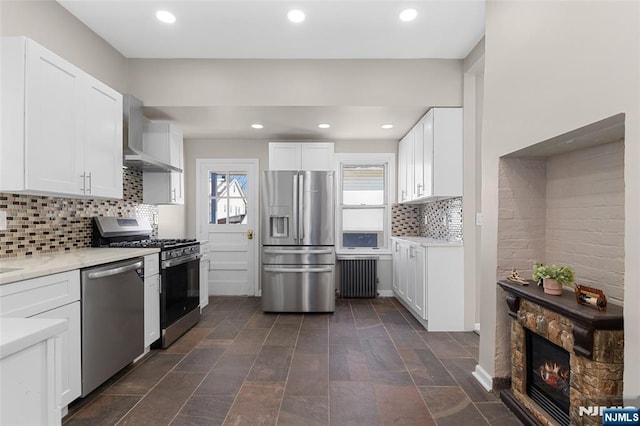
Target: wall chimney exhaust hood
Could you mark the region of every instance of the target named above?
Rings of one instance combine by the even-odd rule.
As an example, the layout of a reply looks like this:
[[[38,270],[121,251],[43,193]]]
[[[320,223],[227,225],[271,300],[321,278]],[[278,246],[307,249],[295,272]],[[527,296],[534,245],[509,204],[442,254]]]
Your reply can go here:
[[[123,148],[124,158],[124,164],[128,167],[149,172],[182,172],[182,169],[166,163],[144,152],[143,147],[143,131],[145,118],[144,118],[142,109],[143,105],[142,101],[131,95],[123,95],[123,126],[124,124],[123,138],[124,144]]]

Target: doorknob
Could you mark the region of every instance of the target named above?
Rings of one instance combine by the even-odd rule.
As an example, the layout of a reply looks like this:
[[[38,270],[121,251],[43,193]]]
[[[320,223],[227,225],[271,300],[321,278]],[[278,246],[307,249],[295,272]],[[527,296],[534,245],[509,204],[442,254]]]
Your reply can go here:
[[[250,229],[248,230],[247,231],[247,238],[249,239],[253,239],[253,231],[254,230]]]

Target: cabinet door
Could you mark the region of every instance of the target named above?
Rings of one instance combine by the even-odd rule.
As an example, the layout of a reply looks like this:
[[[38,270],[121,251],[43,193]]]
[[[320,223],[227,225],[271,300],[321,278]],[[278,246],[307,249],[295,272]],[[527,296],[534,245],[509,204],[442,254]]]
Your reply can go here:
[[[433,147],[433,191],[435,196],[462,196],[463,166],[463,117],[462,108],[438,108],[434,110],[433,129],[434,140]]]
[[[200,307],[201,309],[208,305],[209,292],[208,291],[208,280],[210,260],[207,254],[201,258],[200,263]]]
[[[300,162],[301,154],[301,147],[299,143],[275,143],[271,142],[269,145],[269,159],[268,170],[299,170],[301,166]]]
[[[169,204],[184,204],[184,186],[183,173],[171,172],[169,177],[170,183],[171,193],[170,195],[171,199]]]
[[[415,250],[414,268],[415,272],[415,295],[413,307],[418,316],[426,320],[425,299],[427,282],[426,279],[426,258],[427,252],[425,247],[418,245]]]
[[[401,297],[405,300],[407,299],[408,278],[409,278],[408,270],[409,262],[409,245],[407,244],[401,243],[399,247],[400,251],[400,265],[399,286],[398,291]]]
[[[422,197],[424,194],[424,133],[423,129],[424,125],[424,121],[421,120],[412,130],[413,138],[413,174],[414,178],[413,191],[413,197],[414,199]]]
[[[406,299],[410,307],[415,307],[416,291],[416,244],[409,244],[407,248],[408,252],[407,269],[406,267],[407,275],[407,282]]]
[[[169,156],[170,164],[183,170],[183,134],[181,128],[174,125],[169,125]]]
[[[122,182],[122,96],[102,83],[92,78],[88,78],[88,85],[86,89],[84,115],[85,113],[84,126],[85,156],[84,167],[86,175],[86,195],[98,197],[121,198],[123,189]]]
[[[407,189],[407,162],[408,152],[407,141],[406,137],[399,142],[398,153],[398,192],[397,196],[399,204],[408,200]]]
[[[423,155],[423,196],[433,196],[433,175],[434,159],[433,154],[434,144],[433,121],[433,109],[427,113],[423,122],[423,149],[422,147]]]
[[[26,46],[25,91],[26,96],[25,107],[25,187],[34,191],[82,195],[84,182],[82,178],[83,171],[84,153],[82,117],[84,117],[82,103],[82,87],[86,82],[82,71],[28,39]]]
[[[34,316],[31,318],[64,319],[68,319],[68,327],[66,331],[61,334],[61,365],[61,406],[66,406],[81,395],[81,340],[80,317],[80,302],[78,301]]]
[[[145,276],[144,281],[145,285],[144,300],[144,327],[145,333],[144,344],[145,348],[149,346],[160,337],[160,276],[158,274],[150,276]]]
[[[393,249],[392,256],[392,263],[393,273],[392,288],[394,293],[397,294],[399,293],[400,271],[401,270],[400,261],[400,252],[399,245],[398,241],[393,241],[392,245]]]
[[[334,143],[301,143],[301,155],[300,170],[318,171],[329,171],[334,170],[335,166],[334,161]]]

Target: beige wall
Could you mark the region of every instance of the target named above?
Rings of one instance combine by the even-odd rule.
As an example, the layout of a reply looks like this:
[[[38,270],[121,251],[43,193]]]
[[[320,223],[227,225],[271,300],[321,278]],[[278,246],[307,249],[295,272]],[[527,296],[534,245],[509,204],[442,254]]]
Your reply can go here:
[[[122,93],[127,93],[126,74],[126,60],[122,55],[96,34],[79,21],[56,2],[49,0],[45,1],[4,0],[0,2],[0,36],[26,36],[34,40],[81,69]]]
[[[244,106],[376,106],[391,105],[422,106],[460,106],[462,101],[462,60],[326,60],[206,59],[172,60],[128,59],[128,81],[130,93],[142,99],[146,106],[210,106],[221,105]]]
[[[496,305],[498,197],[498,157],[621,112],[626,113],[625,142],[625,218],[640,218],[640,163],[639,54],[640,5],[636,2],[601,2],[491,1],[487,3],[486,30],[485,77],[482,159],[482,208],[483,214],[481,264],[482,269],[480,366],[494,377],[508,377],[506,354],[496,354]],[[640,301],[640,286],[637,279],[640,273],[640,220],[626,220],[625,225],[625,324],[625,370],[624,393],[627,398],[640,396],[640,365],[632,361],[640,357],[640,334],[637,328],[628,324],[640,324],[640,310],[634,308]]]
[[[195,238],[195,160],[199,158],[257,158],[259,162],[259,170],[260,174],[268,168],[268,141],[264,140],[209,140],[194,139],[185,141],[184,165],[185,173],[185,207],[184,211],[186,227],[186,236]],[[336,153],[355,152],[384,153],[389,152],[397,154],[398,141],[336,141],[334,147]]]

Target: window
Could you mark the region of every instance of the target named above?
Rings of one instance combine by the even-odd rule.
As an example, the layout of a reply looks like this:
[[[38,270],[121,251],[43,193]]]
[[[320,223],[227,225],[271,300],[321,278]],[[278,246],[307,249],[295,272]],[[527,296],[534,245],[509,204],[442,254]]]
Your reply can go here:
[[[245,173],[227,172],[209,172],[209,224],[246,224],[247,204],[246,196],[247,186],[247,177]]]
[[[391,213],[390,200],[394,199],[392,194],[394,170],[394,154],[343,154],[338,156],[338,188],[337,237],[338,249],[351,250],[362,252],[384,250],[389,248],[389,242],[391,219]]]

